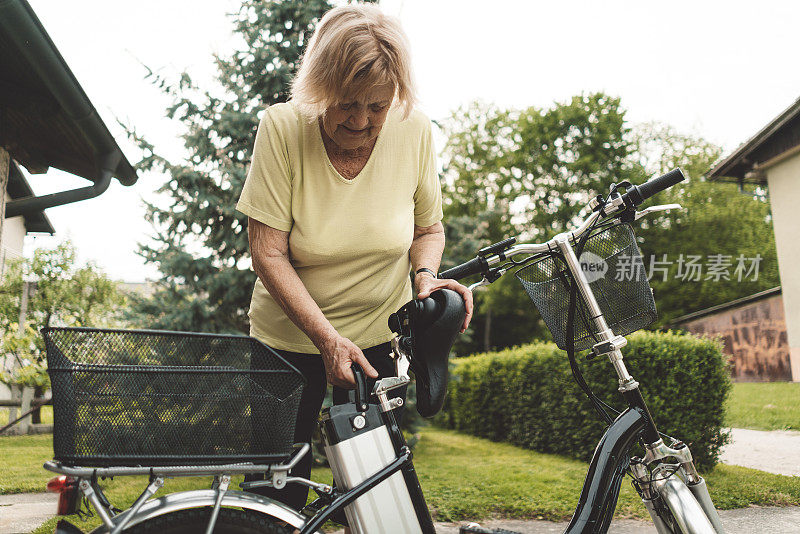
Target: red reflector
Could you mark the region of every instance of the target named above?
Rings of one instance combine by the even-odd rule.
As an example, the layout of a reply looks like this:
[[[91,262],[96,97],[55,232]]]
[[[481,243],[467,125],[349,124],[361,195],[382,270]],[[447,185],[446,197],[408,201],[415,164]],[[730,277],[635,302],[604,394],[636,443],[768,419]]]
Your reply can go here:
[[[76,513],[78,501],[78,487],[76,478],[61,475],[53,478],[47,484],[47,492],[59,493],[57,515],[68,515]]]
[[[77,510],[75,506],[77,502],[77,487],[73,487],[63,492],[59,496],[57,511],[57,515],[61,516],[74,514]]]
[[[60,493],[64,491],[74,484],[74,480],[69,477],[64,475],[55,477],[48,481],[47,486],[47,491],[53,493]]]

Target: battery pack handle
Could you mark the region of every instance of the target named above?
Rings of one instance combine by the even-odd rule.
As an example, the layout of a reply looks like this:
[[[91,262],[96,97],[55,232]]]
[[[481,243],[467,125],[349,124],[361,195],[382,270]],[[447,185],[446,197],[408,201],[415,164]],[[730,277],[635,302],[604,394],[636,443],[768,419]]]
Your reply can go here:
[[[356,385],[355,390],[355,401],[358,411],[366,411],[368,407],[367,399],[368,401],[367,382],[366,376],[360,365],[356,363],[351,363],[351,370],[353,373]]]

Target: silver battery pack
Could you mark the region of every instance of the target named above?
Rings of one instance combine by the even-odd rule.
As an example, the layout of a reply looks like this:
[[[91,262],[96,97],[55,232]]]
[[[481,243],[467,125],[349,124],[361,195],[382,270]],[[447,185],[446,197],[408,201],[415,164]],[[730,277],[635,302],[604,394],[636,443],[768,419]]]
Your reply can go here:
[[[354,405],[341,405],[332,407],[323,413],[323,434],[325,438],[325,453],[330,464],[336,486],[343,490],[349,490],[397,458],[388,430],[381,421],[377,407],[373,405],[365,412],[357,412]],[[356,534],[423,534],[403,473],[398,471],[346,507],[345,512],[351,531]]]

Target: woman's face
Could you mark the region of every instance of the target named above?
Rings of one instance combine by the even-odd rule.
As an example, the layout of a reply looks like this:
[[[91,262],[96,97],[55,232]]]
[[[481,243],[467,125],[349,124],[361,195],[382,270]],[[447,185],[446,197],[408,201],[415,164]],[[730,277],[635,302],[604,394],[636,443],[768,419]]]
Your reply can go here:
[[[339,104],[328,108],[322,118],[322,125],[328,137],[340,148],[350,150],[367,146],[376,139],[384,123],[392,102],[395,90],[393,84],[389,84],[376,87],[359,98],[349,99]]]

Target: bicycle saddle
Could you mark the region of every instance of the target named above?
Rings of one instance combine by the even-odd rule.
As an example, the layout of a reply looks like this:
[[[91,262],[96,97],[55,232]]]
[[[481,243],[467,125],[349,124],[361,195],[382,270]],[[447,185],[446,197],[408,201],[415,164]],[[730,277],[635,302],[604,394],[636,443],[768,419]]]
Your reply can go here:
[[[389,318],[389,327],[400,336],[401,347],[409,354],[411,367],[416,377],[417,411],[424,417],[432,417],[441,410],[445,397],[449,371],[448,367],[450,351],[463,323],[466,313],[462,297],[452,290],[440,289],[433,293],[427,299],[410,301]]]

